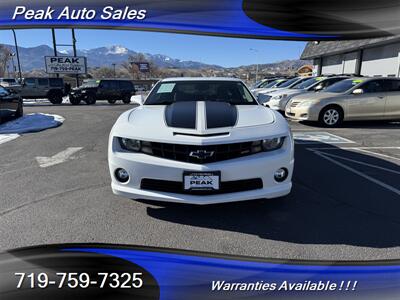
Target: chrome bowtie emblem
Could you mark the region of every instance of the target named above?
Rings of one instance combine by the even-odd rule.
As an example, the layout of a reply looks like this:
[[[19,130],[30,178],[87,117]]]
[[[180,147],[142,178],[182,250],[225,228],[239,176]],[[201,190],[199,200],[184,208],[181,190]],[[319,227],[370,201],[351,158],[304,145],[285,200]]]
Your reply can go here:
[[[201,150],[198,150],[190,152],[189,156],[192,157],[199,159],[204,159],[212,157],[214,155],[214,151]]]

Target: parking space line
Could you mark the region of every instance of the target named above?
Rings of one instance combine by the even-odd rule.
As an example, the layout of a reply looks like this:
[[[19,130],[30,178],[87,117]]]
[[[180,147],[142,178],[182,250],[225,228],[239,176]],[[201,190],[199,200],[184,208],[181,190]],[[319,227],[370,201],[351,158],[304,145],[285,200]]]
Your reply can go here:
[[[396,149],[400,150],[400,147],[390,147],[392,146],[385,147],[387,146],[379,147],[340,147],[339,145],[339,148],[331,147],[323,147],[309,148],[306,149],[310,150],[340,150],[345,149],[343,150],[352,149],[356,149],[354,150],[361,149],[378,149],[376,150],[383,149]]]
[[[297,131],[293,131],[293,136],[296,144],[316,144],[320,143],[331,144],[356,144],[356,142],[328,132],[318,131],[303,131],[305,132]]]
[[[21,135],[18,134],[0,134],[0,144],[2,144],[8,142],[17,138]]]
[[[306,149],[311,151],[328,150],[354,150],[367,153],[378,156],[384,157],[390,159],[396,160],[400,160],[400,158],[377,152],[369,151],[370,150],[386,150],[384,149],[391,150],[400,150],[400,147],[341,147],[339,146],[334,148],[332,147],[326,147],[306,148]]]
[[[400,175],[400,172],[398,171],[397,171],[383,167],[378,166],[373,164],[371,164],[364,162],[348,158],[330,153],[322,153],[325,155],[336,158],[351,162],[358,164],[363,165],[374,168],[394,173]],[[317,152],[319,152],[318,150]]]
[[[353,149],[356,150],[367,153],[383,157],[396,160],[400,160],[400,158],[391,156],[384,154],[376,152],[371,151],[364,149],[359,148],[357,149]],[[400,150],[400,147],[399,148]]]
[[[315,154],[339,166],[349,171],[366,179],[390,191],[400,196],[400,190],[399,190],[394,187],[374,178],[359,171],[346,165],[319,151],[313,151]]]

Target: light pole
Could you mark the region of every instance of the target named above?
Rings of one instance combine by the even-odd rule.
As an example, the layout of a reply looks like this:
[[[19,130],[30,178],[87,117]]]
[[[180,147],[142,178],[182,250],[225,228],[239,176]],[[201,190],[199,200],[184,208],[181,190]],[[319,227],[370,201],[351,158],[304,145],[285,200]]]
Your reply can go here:
[[[20,62],[18,46],[17,41],[16,34],[14,29],[11,29],[13,33],[14,39],[15,44],[16,52],[18,67],[19,79],[21,83],[22,81],[22,75]]]
[[[12,70],[14,78],[16,78],[16,70],[14,62],[14,59],[15,53],[10,53],[9,56],[10,54],[12,65]]]
[[[112,63],[113,68],[114,78],[116,78],[116,63]]]
[[[251,48],[248,50],[256,52],[257,58],[256,70],[255,83],[259,82],[258,81],[258,77],[259,65],[258,55],[259,51],[257,49]]]

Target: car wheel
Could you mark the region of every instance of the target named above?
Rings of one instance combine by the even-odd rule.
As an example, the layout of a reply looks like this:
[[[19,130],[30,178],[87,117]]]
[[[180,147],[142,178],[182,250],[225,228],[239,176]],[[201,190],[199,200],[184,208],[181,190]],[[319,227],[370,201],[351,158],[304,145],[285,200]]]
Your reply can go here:
[[[131,103],[131,96],[130,95],[126,95],[123,99],[123,103],[127,104]]]
[[[114,99],[109,99],[108,102],[110,104],[115,104],[116,102],[116,100]]]
[[[79,98],[71,97],[70,96],[69,100],[72,105],[79,105],[81,101]]]
[[[18,118],[23,116],[23,104],[21,100],[18,105],[18,107],[15,113],[15,117]]]
[[[87,99],[86,100],[86,104],[88,105],[92,105],[96,103],[96,97],[93,95],[88,95]]]
[[[54,92],[50,93],[48,97],[50,102],[53,104],[61,104],[63,100],[62,97],[62,93],[60,92]]]
[[[322,126],[327,127],[336,127],[340,125],[342,123],[344,116],[343,110],[340,107],[336,106],[329,106],[324,108],[321,112],[319,116],[319,122]]]

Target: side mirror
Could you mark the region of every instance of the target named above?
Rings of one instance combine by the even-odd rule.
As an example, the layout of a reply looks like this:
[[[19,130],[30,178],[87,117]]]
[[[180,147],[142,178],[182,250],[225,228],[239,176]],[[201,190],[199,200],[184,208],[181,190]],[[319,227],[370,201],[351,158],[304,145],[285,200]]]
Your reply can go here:
[[[8,89],[9,93],[12,94],[17,94],[17,91],[13,89]]]
[[[143,105],[145,100],[145,97],[142,95],[135,95],[131,96],[131,102],[138,105]]]
[[[363,89],[360,88],[358,89],[353,90],[352,94],[357,95],[363,94],[364,93]]]

